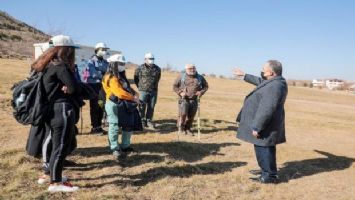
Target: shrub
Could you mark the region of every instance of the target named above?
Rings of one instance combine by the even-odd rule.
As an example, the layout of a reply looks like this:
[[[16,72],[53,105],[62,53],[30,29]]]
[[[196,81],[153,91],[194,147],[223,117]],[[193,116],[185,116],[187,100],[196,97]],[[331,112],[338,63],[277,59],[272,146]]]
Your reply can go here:
[[[8,39],[10,37],[4,33],[0,33],[0,40],[4,40],[4,41]]]
[[[16,35],[11,35],[10,39],[12,40],[16,40],[21,41],[22,39],[20,36]]]

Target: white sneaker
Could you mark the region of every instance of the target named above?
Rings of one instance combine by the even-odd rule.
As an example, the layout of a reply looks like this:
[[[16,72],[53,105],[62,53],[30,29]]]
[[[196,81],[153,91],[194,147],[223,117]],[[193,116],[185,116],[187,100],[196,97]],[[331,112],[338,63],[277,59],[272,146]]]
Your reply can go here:
[[[53,184],[48,187],[48,191],[51,192],[74,192],[78,190],[79,188],[79,187],[71,185],[69,182],[63,182],[63,183],[56,185],[58,184]]]
[[[42,185],[43,184],[48,183],[50,182],[50,178],[51,177],[47,176],[44,175],[40,177],[37,181],[38,184]],[[68,178],[64,176],[62,176],[62,182],[67,182],[68,180]]]

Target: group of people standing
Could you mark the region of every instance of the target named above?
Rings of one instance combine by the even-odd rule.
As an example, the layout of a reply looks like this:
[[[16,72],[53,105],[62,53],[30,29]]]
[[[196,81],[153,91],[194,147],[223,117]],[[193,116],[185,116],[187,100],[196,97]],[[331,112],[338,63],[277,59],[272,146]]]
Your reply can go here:
[[[119,157],[135,150],[131,146],[131,137],[134,131],[138,131],[147,128],[153,130],[157,127],[153,120],[154,111],[158,96],[158,87],[161,76],[161,69],[155,63],[155,56],[151,53],[145,54],[144,63],[136,68],[133,79],[139,91],[134,90],[126,76],[126,58],[121,54],[115,54],[108,57],[108,47],[103,43],[98,43],[95,47],[95,55],[88,61],[86,69],[79,69],[75,64],[75,50],[76,46],[71,38],[61,35],[52,37],[50,41],[51,47],[42,54],[32,65],[33,70],[43,74],[43,81],[50,106],[48,114],[43,123],[48,131],[42,145],[43,159],[46,163],[44,173],[38,180],[39,184],[49,183],[48,192],[73,192],[80,188],[71,185],[66,177],[62,176],[62,171],[66,156],[72,152],[76,145],[75,135],[78,131],[75,125],[79,119],[79,110],[84,104],[84,99],[90,100],[91,132],[104,135],[105,133],[102,127],[102,119],[105,113],[109,125],[108,132],[109,146],[114,156]],[[282,76],[282,66],[280,62],[272,60],[267,62],[263,68],[262,78],[246,74],[239,69],[235,70],[234,74],[257,86],[246,98],[237,119],[239,124],[237,137],[241,139],[254,144],[256,156],[261,170],[250,172],[259,175],[255,180],[264,183],[274,183],[277,179],[276,156],[276,144],[285,142],[284,105],[287,94],[287,85],[285,80]],[[205,94],[209,87],[205,78],[197,72],[195,64],[187,64],[184,71],[177,77],[173,84],[173,91],[179,96],[177,127],[179,132],[193,135],[192,124],[197,111],[198,101]],[[121,142],[118,141],[118,133],[122,131]],[[51,143],[50,152],[45,144]]]
[[[135,150],[131,146],[131,137],[134,131],[139,131],[145,128],[155,130],[155,124],[153,120],[154,110],[158,96],[158,87],[161,76],[161,69],[154,63],[155,59],[152,53],[145,54],[143,64],[136,68],[133,79],[139,91],[134,90],[126,76],[125,68],[126,62],[125,57],[121,54],[116,54],[109,56],[109,49],[105,43],[97,43],[94,54],[86,63],[84,69],[75,64],[75,51],[77,47],[69,36],[59,35],[51,38],[49,47],[31,66],[33,71],[43,74],[44,91],[50,106],[49,110],[42,125],[31,127],[27,148],[30,155],[42,155],[44,172],[37,181],[40,184],[51,183],[47,191],[54,192],[71,192],[80,189],[68,183],[68,178],[62,175],[63,166],[69,162],[65,159],[76,147],[76,140],[75,136],[78,132],[76,124],[79,120],[80,109],[85,104],[83,100],[90,100],[91,133],[102,135],[107,133],[102,126],[102,120],[105,115],[109,125],[108,132],[109,146],[114,156],[120,157]],[[192,134],[191,127],[196,110],[196,100],[207,91],[208,85],[205,79],[197,73],[194,65],[188,64],[185,71],[174,83],[174,91],[180,96],[179,107],[179,118],[178,123],[179,131]],[[120,143],[117,139],[120,131],[122,134]],[[39,132],[45,133],[39,136]]]

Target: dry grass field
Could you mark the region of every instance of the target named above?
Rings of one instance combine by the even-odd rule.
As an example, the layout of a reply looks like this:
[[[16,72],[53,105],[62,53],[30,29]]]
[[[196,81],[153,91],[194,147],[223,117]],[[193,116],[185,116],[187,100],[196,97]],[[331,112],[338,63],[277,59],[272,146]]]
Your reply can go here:
[[[90,127],[88,106],[83,107],[84,132],[77,136],[78,147],[68,159],[76,162],[78,166],[67,168],[63,173],[71,179],[72,184],[79,186],[81,190],[75,193],[61,193],[51,194],[46,192],[47,186],[37,185],[36,181],[40,173],[41,161],[26,155],[25,148],[29,127],[18,124],[12,116],[10,104],[11,91],[9,89],[13,83],[24,78],[28,71],[28,65],[26,61],[0,59],[0,199],[176,199],[323,199],[355,199],[355,95],[349,93],[296,87],[290,87],[286,107],[287,143],[277,146],[277,159],[281,183],[274,185],[263,185],[249,181],[248,171],[257,167],[252,145],[235,139],[235,117],[241,106],[245,95],[254,87],[241,81],[206,77],[211,87],[201,101],[202,134],[200,143],[196,137],[182,135],[178,142],[175,125],[177,109],[177,97],[172,91],[172,84],[177,74],[163,72],[161,81],[155,119],[158,124],[157,131],[147,131],[135,134],[132,138],[133,147],[140,153],[129,155],[126,159],[117,160],[109,153],[107,136],[98,136],[89,134]],[[132,78],[132,71],[130,70],[127,77]]]

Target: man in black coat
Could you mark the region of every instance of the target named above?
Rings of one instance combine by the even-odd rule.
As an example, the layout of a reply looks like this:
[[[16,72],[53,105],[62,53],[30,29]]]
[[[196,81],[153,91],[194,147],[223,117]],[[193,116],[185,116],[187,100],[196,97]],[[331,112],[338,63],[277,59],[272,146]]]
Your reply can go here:
[[[285,133],[285,115],[284,106],[288,90],[286,81],[282,76],[282,65],[279,61],[273,60],[269,60],[263,66],[261,74],[261,78],[245,73],[239,69],[234,69],[234,75],[241,77],[247,82],[257,86],[254,90],[247,95],[244,101],[244,105],[238,115],[237,120],[239,124],[237,132],[237,138],[245,141],[254,144],[254,147],[258,164],[261,170],[251,170],[250,173],[261,176],[250,179],[263,183],[277,183],[276,150],[276,145],[282,143],[286,142]]]

